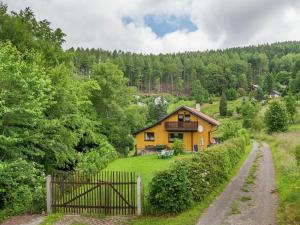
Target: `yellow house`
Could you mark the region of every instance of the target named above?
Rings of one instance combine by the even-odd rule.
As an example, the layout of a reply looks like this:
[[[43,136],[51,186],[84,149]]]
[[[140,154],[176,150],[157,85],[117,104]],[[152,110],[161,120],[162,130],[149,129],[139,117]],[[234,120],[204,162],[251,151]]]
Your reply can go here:
[[[185,145],[185,149],[192,151],[195,149],[201,150],[201,149],[205,148],[211,144],[213,140],[212,133],[216,130],[220,123],[216,120],[205,114],[200,111],[190,107],[185,106],[181,106],[174,111],[155,123],[148,127],[144,128],[137,132],[135,134],[136,147],[138,151],[141,150],[154,147],[157,145],[165,145],[171,147],[173,141],[177,138],[183,140]]]

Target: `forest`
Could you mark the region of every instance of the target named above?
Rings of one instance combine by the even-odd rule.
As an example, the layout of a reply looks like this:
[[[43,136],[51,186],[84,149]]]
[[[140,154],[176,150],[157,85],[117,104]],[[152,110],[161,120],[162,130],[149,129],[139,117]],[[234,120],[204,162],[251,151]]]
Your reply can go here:
[[[249,92],[252,84],[260,85],[265,93],[275,89],[281,92],[286,92],[289,90],[294,93],[299,92],[300,48],[300,42],[294,41],[280,43],[268,44],[256,46],[240,47],[221,50],[214,50],[202,52],[189,52],[169,54],[149,55],[140,54],[117,51],[108,51],[100,49],[94,49],[72,48],[67,51],[73,53],[74,64],[78,73],[84,76],[89,76],[92,70],[93,64],[110,61],[115,64],[125,75],[128,79],[128,85],[136,87],[138,91],[147,94],[167,92],[174,95],[189,96],[196,97],[200,95],[199,101],[206,102],[211,95],[220,96],[223,91],[227,92],[228,97],[240,95],[244,95]]]
[[[200,103],[212,103],[213,99],[223,96],[230,101],[248,95],[258,99],[276,90],[283,94],[292,93],[299,98],[300,84],[300,42],[295,41],[218,50],[153,55],[139,54],[127,52],[77,48],[63,49],[65,35],[60,28],[52,29],[49,21],[45,20],[38,21],[30,8],[15,12],[8,12],[6,4],[0,2],[0,221],[6,216],[30,211],[34,212],[44,208],[44,175],[55,170],[75,171],[90,171],[103,169],[112,161],[119,157],[127,157],[130,152],[134,152],[134,132],[167,114],[167,104],[187,100],[194,100]],[[153,103],[156,96],[162,96],[167,99],[167,103],[162,100],[159,104]],[[256,84],[260,87],[255,90],[251,89],[251,84]]]

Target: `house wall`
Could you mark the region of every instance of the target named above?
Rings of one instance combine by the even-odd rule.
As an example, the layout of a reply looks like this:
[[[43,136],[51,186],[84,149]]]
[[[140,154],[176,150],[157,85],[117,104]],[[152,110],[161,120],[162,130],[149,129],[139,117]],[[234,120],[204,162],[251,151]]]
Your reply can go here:
[[[168,142],[168,133],[183,133],[183,138],[186,150],[193,151],[193,145],[196,144],[198,145],[198,149],[205,148],[210,144],[209,136],[209,132],[211,132],[214,126],[202,119],[192,114],[186,110],[179,110],[176,114],[172,115],[160,123],[152,127],[137,134],[135,138],[137,150],[145,149],[149,145],[166,145],[170,147],[173,144]],[[203,132],[200,133],[197,131],[192,132],[188,131],[182,132],[184,131],[179,131],[169,132],[165,130],[165,122],[178,122],[178,114],[186,114],[190,115],[190,121],[198,121],[198,125],[203,125]],[[144,138],[145,132],[154,132],[155,137],[155,141],[145,141]],[[204,146],[200,146],[200,139],[203,138]],[[212,137],[212,133],[210,136]]]

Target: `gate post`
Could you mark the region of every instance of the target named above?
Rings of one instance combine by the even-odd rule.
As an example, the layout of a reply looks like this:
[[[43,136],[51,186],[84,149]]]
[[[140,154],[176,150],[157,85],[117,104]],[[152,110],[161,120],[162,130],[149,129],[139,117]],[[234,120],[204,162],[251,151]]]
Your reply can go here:
[[[137,215],[140,216],[141,214],[141,176],[138,176],[137,179]]]
[[[47,175],[46,178],[46,192],[47,208],[47,214],[53,213],[52,212],[52,197],[51,182],[52,178],[51,175]]]

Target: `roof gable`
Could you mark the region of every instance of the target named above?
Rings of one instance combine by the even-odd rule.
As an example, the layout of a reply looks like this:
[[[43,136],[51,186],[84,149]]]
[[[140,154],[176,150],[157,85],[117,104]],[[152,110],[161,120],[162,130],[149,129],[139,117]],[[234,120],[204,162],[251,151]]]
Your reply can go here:
[[[220,125],[220,122],[209,116],[205,114],[204,113],[190,107],[186,106],[180,106],[175,110],[161,119],[159,120],[155,123],[136,132],[133,134],[135,135],[143,131],[153,127],[160,123],[171,116],[175,114],[179,111],[183,109],[187,110],[188,111],[194,115],[204,120],[213,125],[218,126]]]

